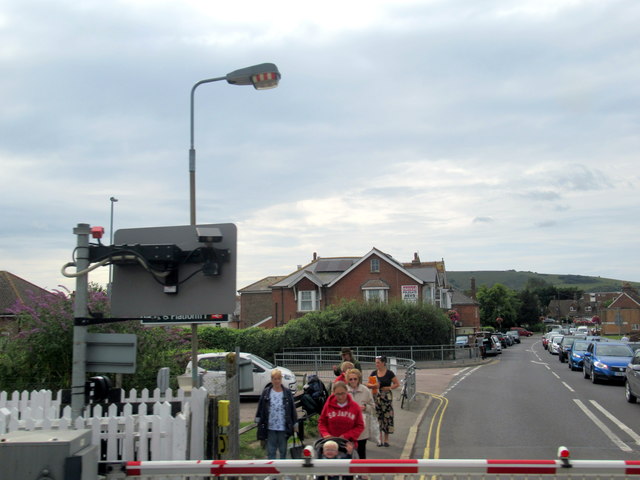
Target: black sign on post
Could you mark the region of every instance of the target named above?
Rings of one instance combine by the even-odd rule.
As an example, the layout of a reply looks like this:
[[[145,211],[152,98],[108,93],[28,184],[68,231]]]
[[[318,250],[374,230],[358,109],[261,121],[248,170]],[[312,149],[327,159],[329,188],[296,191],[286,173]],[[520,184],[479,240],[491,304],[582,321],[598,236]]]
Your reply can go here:
[[[114,273],[111,302],[113,317],[149,318],[149,323],[155,323],[153,319],[174,320],[170,323],[221,322],[220,316],[233,314],[236,304],[236,274],[237,230],[235,224],[208,224],[204,225],[122,229],[115,232],[114,243],[122,252],[120,259],[114,261]],[[127,255],[127,250],[131,251],[132,255]]]

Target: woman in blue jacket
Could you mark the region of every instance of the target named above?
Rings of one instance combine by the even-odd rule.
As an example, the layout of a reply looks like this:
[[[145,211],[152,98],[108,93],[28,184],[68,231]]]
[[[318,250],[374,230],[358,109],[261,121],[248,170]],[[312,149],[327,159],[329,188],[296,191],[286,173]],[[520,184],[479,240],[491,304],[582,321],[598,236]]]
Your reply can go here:
[[[271,383],[266,385],[260,397],[256,413],[257,435],[258,440],[266,441],[267,459],[276,459],[278,450],[282,459],[286,458],[288,439],[297,428],[297,415],[292,392],[286,387],[282,385],[282,373],[278,368],[271,371]]]

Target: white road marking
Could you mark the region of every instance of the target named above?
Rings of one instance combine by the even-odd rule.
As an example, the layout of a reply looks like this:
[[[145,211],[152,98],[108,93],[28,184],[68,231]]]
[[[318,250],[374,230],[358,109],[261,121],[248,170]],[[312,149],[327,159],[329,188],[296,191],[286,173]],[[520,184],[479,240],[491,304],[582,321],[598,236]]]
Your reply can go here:
[[[471,367],[464,367],[453,375],[454,377],[464,373]]]
[[[636,434],[634,431],[619,420],[594,400],[590,400],[591,404],[595,407],[601,412],[622,430],[630,436],[634,440],[637,445],[640,445],[640,435]]]
[[[483,366],[484,365],[479,365],[466,372],[443,392],[441,396],[444,397],[456,386],[466,378],[472,374],[477,370]],[[469,368],[468,366],[467,369]]]
[[[574,392],[575,390],[569,385],[567,383],[563,381],[562,383],[569,391]]]
[[[633,450],[627,445],[616,435],[601,421],[591,412],[583,402],[575,398],[574,401],[578,406],[593,423],[601,429],[618,448],[625,452],[630,452]]]

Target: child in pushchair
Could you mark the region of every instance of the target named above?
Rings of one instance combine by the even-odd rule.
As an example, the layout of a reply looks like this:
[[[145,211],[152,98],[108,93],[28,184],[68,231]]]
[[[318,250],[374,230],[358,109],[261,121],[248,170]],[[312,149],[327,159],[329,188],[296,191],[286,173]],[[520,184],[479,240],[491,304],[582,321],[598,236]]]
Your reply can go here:
[[[323,459],[347,459],[358,458],[358,454],[357,451],[351,442],[341,437],[328,437],[317,440],[314,445],[314,450],[316,458]],[[333,475],[331,476],[318,476],[316,480],[350,480],[354,478],[353,476],[345,476]]]

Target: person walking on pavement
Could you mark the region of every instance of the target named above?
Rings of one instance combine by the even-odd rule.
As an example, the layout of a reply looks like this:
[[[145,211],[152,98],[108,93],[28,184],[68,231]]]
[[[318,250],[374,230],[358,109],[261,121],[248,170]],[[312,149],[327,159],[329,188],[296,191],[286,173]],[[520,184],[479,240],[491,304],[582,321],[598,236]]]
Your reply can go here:
[[[361,408],[363,416],[365,420],[365,428],[358,438],[357,452],[360,459],[366,458],[366,444],[367,440],[371,435],[370,433],[372,421],[378,421],[373,418],[375,414],[375,405],[370,390],[362,384],[362,374],[360,370],[353,368],[346,372],[347,382],[349,388],[349,392],[354,400]]]
[[[282,385],[282,372],[278,369],[273,369],[271,373],[271,383],[266,385],[260,397],[256,413],[257,435],[258,440],[266,441],[267,459],[276,459],[279,451],[281,460],[287,457],[287,445],[288,439],[297,428],[297,414],[293,394],[288,388]]]
[[[355,358],[352,351],[349,347],[343,347],[341,350],[341,361],[340,365],[336,365],[333,367],[334,375],[336,376],[340,376],[342,372],[341,367],[342,363],[346,362],[350,362],[353,364],[353,368],[355,368],[362,371],[360,364]]]
[[[358,439],[365,427],[361,407],[356,403],[348,392],[347,385],[343,382],[336,382],[333,386],[332,393],[327,400],[318,421],[318,429],[322,438],[333,437],[340,437],[345,439],[351,443],[357,449]]]
[[[389,447],[389,434],[394,433],[394,421],[393,398],[392,390],[399,388],[400,384],[394,372],[387,368],[387,359],[384,355],[375,357],[376,370],[372,371],[370,376],[375,376],[377,380],[377,385],[373,384],[367,384],[368,389],[378,387],[378,392],[375,396],[376,414],[377,414],[380,430],[380,436],[378,446]]]

